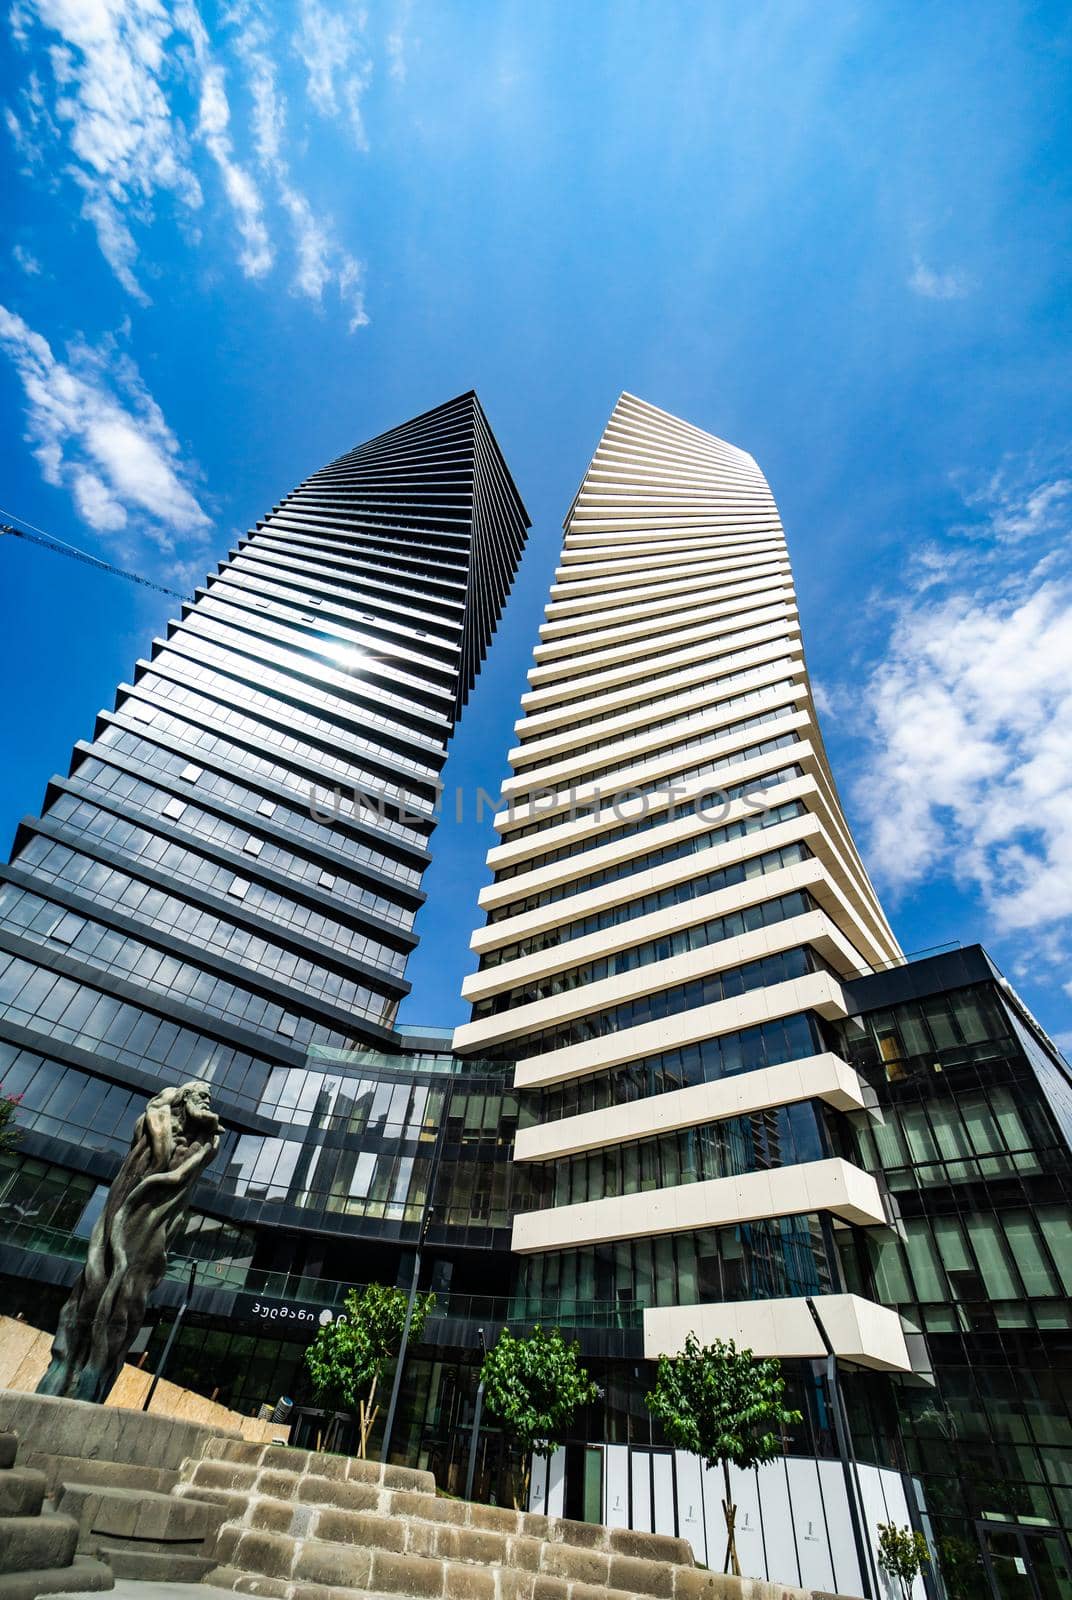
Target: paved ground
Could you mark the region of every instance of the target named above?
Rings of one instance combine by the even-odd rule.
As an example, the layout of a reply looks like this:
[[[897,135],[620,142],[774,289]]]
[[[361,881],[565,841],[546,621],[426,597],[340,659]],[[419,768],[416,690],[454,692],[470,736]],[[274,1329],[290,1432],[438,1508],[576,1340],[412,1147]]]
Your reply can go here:
[[[117,1579],[113,1590],[105,1592],[118,1600],[235,1600],[235,1592],[201,1584],[155,1582],[125,1579]],[[51,1600],[86,1600],[86,1595],[54,1595]]]

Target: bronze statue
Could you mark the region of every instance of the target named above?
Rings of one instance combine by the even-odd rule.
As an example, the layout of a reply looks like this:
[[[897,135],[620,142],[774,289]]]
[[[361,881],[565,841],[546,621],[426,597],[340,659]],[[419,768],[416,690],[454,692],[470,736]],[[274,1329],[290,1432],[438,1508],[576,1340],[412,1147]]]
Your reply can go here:
[[[207,1086],[195,1081],[164,1090],[151,1099],[135,1127],[131,1147],[111,1186],[104,1209],[92,1230],[85,1266],[63,1308],[52,1347],[52,1360],[36,1391],[103,1403],[143,1322],[146,1300],[165,1272],[168,1244],[184,1218],[193,1184],[219,1148],[219,1119],[211,1110]]]

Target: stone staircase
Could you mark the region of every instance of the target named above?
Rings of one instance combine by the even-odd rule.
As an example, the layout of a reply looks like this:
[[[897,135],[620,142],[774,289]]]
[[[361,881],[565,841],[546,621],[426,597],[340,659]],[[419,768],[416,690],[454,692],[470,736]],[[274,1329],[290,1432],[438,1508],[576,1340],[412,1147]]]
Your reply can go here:
[[[184,1462],[173,1496],[214,1504],[224,1516],[214,1543],[216,1566],[204,1574],[204,1582],[272,1600],[373,1600],[389,1596],[420,1600],[731,1600],[787,1600],[807,1593],[751,1580],[729,1580],[695,1567],[688,1541],[437,1497],[431,1473],[335,1456],[220,1439],[207,1446],[204,1457]]]
[[[56,1508],[75,1521],[78,1531],[78,1551],[105,1561],[117,1578],[196,1583],[217,1564],[214,1553],[216,1534],[227,1513],[216,1504],[206,1503],[192,1495],[179,1497],[146,1488],[139,1491],[127,1485],[106,1485],[68,1481],[57,1490]]]
[[[0,1432],[0,1600],[33,1600],[52,1593],[109,1590],[115,1585],[111,1569],[95,1557],[76,1554],[80,1524],[69,1515],[45,1510],[46,1476],[37,1469],[16,1466],[17,1436],[11,1432]]]

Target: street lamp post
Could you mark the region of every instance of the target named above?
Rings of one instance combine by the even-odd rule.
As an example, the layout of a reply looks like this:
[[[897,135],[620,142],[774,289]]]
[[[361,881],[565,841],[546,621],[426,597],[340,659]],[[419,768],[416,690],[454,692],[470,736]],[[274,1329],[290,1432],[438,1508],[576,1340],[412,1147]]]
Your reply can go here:
[[[483,1359],[486,1354],[486,1345],[484,1329],[478,1328],[478,1337],[481,1354],[481,1373],[478,1383],[470,1443],[465,1495],[465,1501],[472,1501],[475,1476],[476,1459],[484,1396]]]
[[[806,1303],[826,1352],[826,1366],[828,1389],[839,1453],[841,1460],[862,1586],[865,1600],[871,1600],[875,1592],[873,1560],[869,1543],[866,1538],[861,1515],[862,1497],[855,1454],[852,1445],[838,1377],[836,1355],[813,1298],[808,1296]]]
[[[416,1250],[405,1319],[386,1420],[380,1459],[382,1463],[387,1463],[406,1356],[419,1279],[423,1249],[429,1227],[434,1216],[434,1207],[428,1207],[423,1218]]]
[[[194,1293],[198,1265],[197,1261],[191,1261],[190,1270],[186,1293],[177,1313],[176,1318],[169,1332],[163,1351],[142,1406],[143,1411],[148,1411],[158,1384],[166,1369],[172,1348]]]

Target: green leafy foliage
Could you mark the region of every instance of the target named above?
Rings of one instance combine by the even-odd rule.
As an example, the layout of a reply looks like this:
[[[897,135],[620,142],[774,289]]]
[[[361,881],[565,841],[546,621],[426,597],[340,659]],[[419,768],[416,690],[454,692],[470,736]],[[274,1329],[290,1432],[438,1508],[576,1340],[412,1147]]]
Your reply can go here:
[[[938,1556],[940,1569],[951,1600],[972,1600],[982,1592],[981,1561],[979,1547],[958,1536],[948,1535],[938,1541]]]
[[[0,1084],[0,1153],[14,1148],[20,1136],[20,1132],[14,1125],[15,1111],[22,1096],[6,1096]]]
[[[784,1431],[802,1421],[801,1413],[784,1405],[785,1384],[778,1359],[756,1358],[750,1349],[738,1350],[734,1342],[717,1340],[705,1347],[691,1331],[679,1357],[660,1356],[654,1389],[646,1396],[646,1405],[661,1424],[668,1441],[677,1448],[701,1456],[709,1468],[722,1467],[725,1489],[723,1507],[727,1525],[727,1546],[724,1570],[741,1575],[734,1537],[735,1506],[731,1499],[729,1465],[748,1470],[782,1454]]]
[[[357,1418],[362,1459],[379,1409],[374,1403],[377,1386],[399,1351],[404,1326],[408,1297],[405,1290],[372,1283],[359,1295],[354,1289],[347,1293],[343,1313],[333,1322],[321,1328],[306,1352],[306,1361],[317,1398],[332,1400]],[[417,1342],[435,1302],[434,1293],[416,1296],[410,1330],[410,1338]]]
[[[529,1337],[516,1338],[504,1327],[495,1345],[486,1353],[481,1372],[487,1408],[515,1439],[523,1455],[520,1483],[515,1483],[515,1506],[522,1503],[527,1489],[529,1456],[534,1453],[548,1458],[560,1445],[579,1409],[597,1397],[598,1390],[579,1360],[580,1348],[576,1340],[567,1344],[558,1328],[546,1333],[538,1324]]]
[[[878,1560],[883,1570],[900,1581],[905,1600],[910,1600],[914,1580],[930,1562],[930,1552],[923,1533],[906,1526],[890,1524],[878,1524],[879,1541]]]

